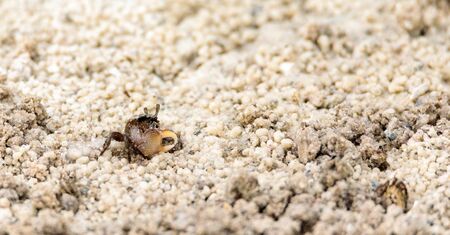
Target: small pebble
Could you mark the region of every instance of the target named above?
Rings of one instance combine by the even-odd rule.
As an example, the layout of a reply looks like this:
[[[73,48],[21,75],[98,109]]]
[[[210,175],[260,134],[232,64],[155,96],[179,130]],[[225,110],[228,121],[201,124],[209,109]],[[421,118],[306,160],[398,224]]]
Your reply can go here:
[[[290,139],[284,138],[286,139],[282,139],[281,142],[281,146],[286,150],[292,148],[293,144],[293,141]]]
[[[260,128],[256,130],[255,134],[259,137],[263,137],[268,135],[268,130],[265,128]]]
[[[10,201],[6,198],[0,198],[0,208],[9,208],[11,205]]]
[[[84,156],[86,157],[81,157],[76,160],[76,163],[81,164],[87,164],[89,161],[89,157]]]

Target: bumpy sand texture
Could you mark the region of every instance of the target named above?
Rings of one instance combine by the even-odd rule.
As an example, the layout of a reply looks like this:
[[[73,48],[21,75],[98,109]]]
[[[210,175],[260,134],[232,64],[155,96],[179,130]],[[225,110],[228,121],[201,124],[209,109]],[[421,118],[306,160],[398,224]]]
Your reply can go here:
[[[181,0],[147,1],[21,1],[0,1],[0,234],[64,234],[184,233],[191,234],[293,234],[297,233],[324,234],[443,234],[450,229],[450,2],[445,0],[373,1],[306,0],[302,1],[191,1]],[[162,105],[159,117],[163,128],[169,128],[179,134],[183,143],[182,150],[157,155],[150,159],[136,156],[128,163],[123,143],[114,142],[102,157],[98,157],[102,145],[110,131],[122,131],[128,119],[143,112],[144,106],[153,109],[158,102]]]

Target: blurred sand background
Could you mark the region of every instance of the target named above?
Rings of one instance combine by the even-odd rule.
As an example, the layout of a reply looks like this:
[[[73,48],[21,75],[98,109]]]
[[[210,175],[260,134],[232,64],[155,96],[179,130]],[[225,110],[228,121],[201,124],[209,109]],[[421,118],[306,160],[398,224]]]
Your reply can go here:
[[[204,1],[184,0],[149,1],[24,1],[2,0],[0,7],[0,234],[304,234],[444,234],[450,230],[450,107],[450,2],[445,0],[355,1],[331,0]],[[135,155],[128,163],[123,143],[114,142],[105,154],[99,157],[101,147],[110,131],[122,131],[128,119],[143,113],[144,106],[152,109],[157,103],[161,104],[160,119],[162,126],[179,133],[183,147],[172,153],[159,154],[150,159]],[[388,192],[376,192],[384,184],[395,179],[407,187],[406,206]]]

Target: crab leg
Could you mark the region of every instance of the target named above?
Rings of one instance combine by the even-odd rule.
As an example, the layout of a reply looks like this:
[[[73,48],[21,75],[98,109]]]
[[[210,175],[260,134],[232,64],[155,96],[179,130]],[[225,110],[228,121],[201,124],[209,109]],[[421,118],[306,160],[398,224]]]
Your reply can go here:
[[[112,132],[105,142],[103,146],[103,148],[100,154],[100,157],[103,154],[110,145],[112,139],[114,139],[116,141],[123,142],[125,138],[123,134],[119,132]]]

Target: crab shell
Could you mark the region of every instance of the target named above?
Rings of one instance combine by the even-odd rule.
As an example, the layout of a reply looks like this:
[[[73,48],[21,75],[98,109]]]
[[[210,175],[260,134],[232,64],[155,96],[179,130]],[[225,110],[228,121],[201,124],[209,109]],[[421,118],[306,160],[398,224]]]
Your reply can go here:
[[[401,181],[398,181],[395,177],[392,181],[388,181],[385,183],[379,186],[376,190],[380,197],[381,196],[384,201],[382,203],[386,206],[390,205],[391,204],[395,204],[400,207],[405,211],[407,210],[408,192],[405,184]]]
[[[132,141],[133,146],[141,152],[144,156],[148,157],[161,152],[166,152],[170,150],[178,143],[178,139],[177,135],[173,132],[169,130],[149,129],[142,133],[140,132],[138,128],[131,128],[129,137]],[[172,144],[168,145],[163,145],[163,139],[170,138],[174,140]]]

